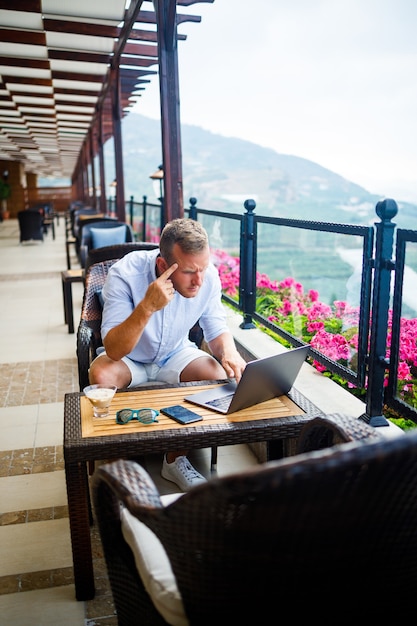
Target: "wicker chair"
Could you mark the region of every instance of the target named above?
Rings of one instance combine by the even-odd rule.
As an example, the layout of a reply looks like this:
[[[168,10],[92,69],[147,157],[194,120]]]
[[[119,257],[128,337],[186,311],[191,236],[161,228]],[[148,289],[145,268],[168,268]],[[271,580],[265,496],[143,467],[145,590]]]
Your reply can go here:
[[[69,234],[73,237],[78,238],[79,234],[79,225],[80,221],[86,217],[90,216],[94,217],[94,216],[98,217],[102,216],[96,208],[88,206],[82,206],[78,207],[76,206],[70,213],[70,232]]]
[[[133,230],[131,226],[125,222],[120,221],[114,218],[105,216],[100,218],[90,217],[79,223],[79,232],[78,237],[79,245],[77,253],[81,268],[85,268],[86,263],[89,252],[96,247],[108,247],[108,245],[121,243],[121,241],[109,241],[104,244],[94,245],[92,228],[97,232],[98,229],[114,229],[122,228],[123,242],[134,242],[135,238]],[[108,230],[109,235],[112,231]]]
[[[90,249],[88,253],[85,265],[85,270],[86,274],[91,265],[111,259],[119,259],[121,258],[130,252],[140,250],[152,250],[158,247],[158,243],[142,242],[132,241],[134,242],[128,242]]]
[[[42,212],[39,210],[22,210],[17,213],[18,221],[19,225],[20,243],[31,241],[44,241],[44,220]]]
[[[312,419],[304,428],[301,441],[312,447],[309,432],[316,438],[318,431],[332,440],[335,436],[349,442],[267,463],[235,475],[212,479],[165,506],[151,478],[143,468],[133,461],[121,460],[100,467],[93,478],[93,499],[118,618],[120,626],[166,624],[146,593],[131,550],[122,533],[122,519],[126,511],[146,525],[163,544],[177,582],[189,624],[202,626],[220,623],[263,624],[279,621],[283,612],[291,614],[291,620],[308,623],[318,619],[320,624],[355,623],[371,619],[395,619],[395,623],[403,623],[414,610],[414,590],[417,584],[417,431],[386,440],[369,426],[353,418],[334,419],[329,417]]]
[[[131,242],[122,244],[107,246],[90,251],[86,261],[85,284],[80,320],[77,332],[77,341],[76,350],[77,354],[79,383],[80,391],[89,384],[88,372],[91,362],[95,358],[97,348],[102,346],[101,330],[102,308],[100,296],[109,268],[118,260],[130,252],[140,250],[149,250],[157,248],[157,244],[146,242]],[[190,331],[189,338],[200,347],[202,339],[201,329],[197,323]]]
[[[76,350],[77,354],[79,383],[80,391],[89,384],[88,372],[91,362],[95,358],[97,348],[102,346],[101,330],[102,312],[102,306],[100,296],[109,268],[118,260],[126,254],[135,250],[146,250],[158,248],[157,244],[142,242],[130,242],[90,250],[86,260],[85,277],[85,285],[80,320],[77,332],[77,343]]]

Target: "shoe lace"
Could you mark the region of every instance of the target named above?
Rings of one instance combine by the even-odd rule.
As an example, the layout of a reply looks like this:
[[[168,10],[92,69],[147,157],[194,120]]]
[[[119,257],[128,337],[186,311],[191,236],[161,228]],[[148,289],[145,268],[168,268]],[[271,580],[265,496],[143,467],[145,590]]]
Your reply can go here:
[[[199,479],[202,477],[194,468],[186,457],[179,457],[176,464],[179,470],[188,480]]]

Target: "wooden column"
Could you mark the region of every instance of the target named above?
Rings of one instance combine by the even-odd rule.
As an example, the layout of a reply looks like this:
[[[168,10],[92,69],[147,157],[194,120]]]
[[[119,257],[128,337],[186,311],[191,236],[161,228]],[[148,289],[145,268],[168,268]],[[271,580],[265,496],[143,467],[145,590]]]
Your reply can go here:
[[[164,179],[164,217],[165,223],[173,219],[185,216],[184,215],[181,137],[179,91],[178,60],[176,14],[176,0],[154,0],[157,24],[157,28],[159,59],[159,68],[162,148]]]
[[[112,67],[111,86],[112,118],[113,122],[114,151],[115,155],[115,168],[117,185],[116,188],[116,214],[119,221],[126,221],[125,206],[124,184],[123,161],[122,135],[121,122],[122,119],[120,101],[120,86],[119,67]]]

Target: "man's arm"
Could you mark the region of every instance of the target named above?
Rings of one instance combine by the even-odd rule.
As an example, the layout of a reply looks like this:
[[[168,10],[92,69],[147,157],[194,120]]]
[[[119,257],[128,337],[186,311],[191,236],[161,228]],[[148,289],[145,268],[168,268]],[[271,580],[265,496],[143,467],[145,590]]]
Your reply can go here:
[[[246,366],[246,362],[239,353],[236,347],[233,336],[230,332],[224,332],[214,339],[207,343],[214,357],[217,358],[225,370],[228,377],[235,378],[238,383],[242,374],[242,373]]]
[[[175,263],[149,285],[143,299],[123,322],[108,331],[103,341],[104,346],[106,353],[112,360],[117,361],[131,352],[139,341],[150,318],[157,311],[162,309],[173,299],[175,292],[170,276],[179,266]]]

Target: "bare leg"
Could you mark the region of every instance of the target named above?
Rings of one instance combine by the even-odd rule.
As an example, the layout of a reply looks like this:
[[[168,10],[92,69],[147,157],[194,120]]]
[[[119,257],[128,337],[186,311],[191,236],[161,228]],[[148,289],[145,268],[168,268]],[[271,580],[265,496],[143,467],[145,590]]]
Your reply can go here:
[[[203,380],[214,380],[227,378],[227,375],[224,369],[218,361],[213,356],[208,355],[206,356],[202,356],[195,359],[187,365],[181,373],[180,378],[180,382],[187,382]]]
[[[103,384],[114,384],[120,389],[125,388],[131,383],[131,374],[129,369],[123,361],[114,361],[104,354],[97,357],[91,364],[89,372],[89,376],[90,384],[94,384],[98,383]]]

